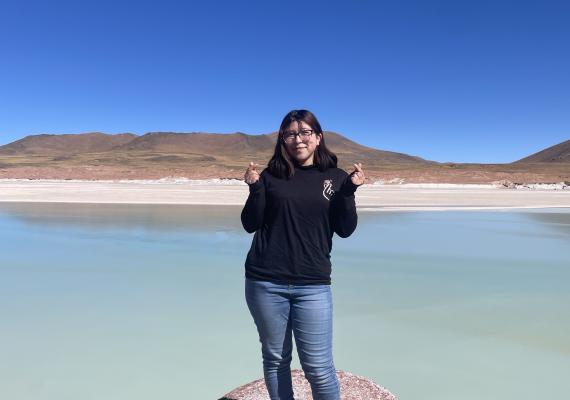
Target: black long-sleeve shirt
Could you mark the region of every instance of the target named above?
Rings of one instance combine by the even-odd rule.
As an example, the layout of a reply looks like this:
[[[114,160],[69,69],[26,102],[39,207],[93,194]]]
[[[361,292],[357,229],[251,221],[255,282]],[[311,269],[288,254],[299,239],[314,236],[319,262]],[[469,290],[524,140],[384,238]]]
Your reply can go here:
[[[338,168],[330,168],[321,173],[315,165],[303,166],[295,165],[295,175],[288,180],[274,177],[267,169],[261,172],[259,180],[249,186],[249,195],[241,214],[241,220],[246,232],[255,234],[245,262],[245,276],[252,279],[289,283],[316,284],[331,284],[331,267],[330,256],[333,232],[344,238],[350,236],[357,226],[357,217],[354,193],[358,187],[352,183],[347,172]]]

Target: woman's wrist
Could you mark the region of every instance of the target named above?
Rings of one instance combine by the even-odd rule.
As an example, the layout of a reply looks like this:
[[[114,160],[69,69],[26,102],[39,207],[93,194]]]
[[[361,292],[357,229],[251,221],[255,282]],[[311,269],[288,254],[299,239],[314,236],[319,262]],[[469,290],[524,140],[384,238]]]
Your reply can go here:
[[[258,190],[258,188],[262,185],[261,183],[261,179],[258,179],[258,180],[252,183],[249,183],[245,182],[248,184],[250,192]]]
[[[350,175],[349,175],[343,183],[340,189],[341,193],[346,196],[349,196],[354,194],[357,189],[359,185],[355,185],[352,181]]]

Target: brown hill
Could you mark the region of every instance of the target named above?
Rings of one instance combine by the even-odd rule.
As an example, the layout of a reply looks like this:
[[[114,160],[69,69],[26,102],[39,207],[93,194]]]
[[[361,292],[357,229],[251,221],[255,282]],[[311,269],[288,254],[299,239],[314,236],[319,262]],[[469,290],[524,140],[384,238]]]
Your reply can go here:
[[[570,140],[566,140],[566,141],[550,147],[526,157],[516,161],[513,163],[541,163],[545,162],[549,163],[554,162],[561,162],[570,163]]]
[[[402,153],[376,149],[358,144],[342,135],[334,132],[325,132],[325,140],[327,145],[340,159],[361,160],[364,162],[375,161],[384,163],[399,164],[413,164],[417,165],[428,164],[440,164],[434,161],[430,161],[416,156],[412,156]],[[276,140],[274,136],[273,141]]]
[[[130,133],[111,135],[96,132],[76,135],[33,135],[0,147],[0,178],[35,179],[155,179],[166,177],[185,177],[193,179],[228,178],[243,179],[243,174],[249,162],[254,161],[264,168],[273,152],[277,133],[250,135],[239,132],[233,134],[152,132],[139,136]],[[555,182],[570,181],[570,162],[555,162],[551,160],[567,160],[568,141],[545,150],[550,156],[545,158],[548,162],[526,162],[531,156],[514,163],[499,164],[439,163],[401,153],[375,149],[361,145],[335,132],[325,132],[327,146],[339,157],[339,167],[348,171],[353,169],[353,162],[362,162],[370,182],[377,180],[392,182],[485,183],[506,180],[518,183]]]
[[[0,147],[0,155],[49,155],[53,156],[62,155],[69,155],[81,153],[100,152],[108,151],[117,146],[131,141],[138,136],[130,133],[117,134],[113,135],[98,132],[75,134],[49,134],[31,135],[24,138]]]
[[[231,134],[201,133],[203,132],[180,133],[172,132],[150,132],[138,137],[131,141],[115,148],[114,151],[128,152],[133,151],[150,151],[154,153],[182,153],[199,154],[211,156],[228,156],[240,154],[245,155],[254,155],[259,152],[263,152],[267,151],[273,147],[272,139],[267,135],[249,135],[239,132]]]
[[[99,159],[103,156],[107,158],[116,155],[139,158],[145,154],[150,161],[164,161],[189,160],[182,155],[190,155],[192,160],[216,160],[242,163],[244,159],[254,158],[258,160],[268,159],[273,152],[276,140],[277,132],[258,135],[250,135],[239,132],[228,134],[193,132],[188,133],[168,132],[150,132],[140,136],[129,134],[110,135],[102,133],[96,133],[52,135],[32,135],[4,146],[0,146],[0,155],[34,155],[68,157],[89,153],[108,153],[97,155]],[[439,164],[421,158],[401,153],[374,149],[357,143],[336,132],[325,132],[327,146],[338,155],[341,160],[359,160],[370,163],[399,164]]]
[[[162,132],[150,132],[114,149],[117,152],[149,151],[156,153],[180,154],[182,153],[207,155],[215,158],[241,160],[245,158],[268,159],[273,152],[276,142],[277,132],[259,135],[249,135],[239,132],[231,134],[202,133],[198,132],[186,133]],[[435,163],[418,157],[411,156],[401,153],[379,150],[361,145],[335,132],[325,132],[327,146],[342,159],[382,162],[383,163],[410,164],[418,164]]]
[[[105,179],[110,176],[139,178],[144,177],[153,178],[174,175],[201,177],[239,177],[250,161],[258,162],[263,168],[269,160],[275,148],[277,132],[258,135],[250,135],[239,132],[228,134],[204,133],[149,132],[141,136],[130,134],[108,135],[101,133],[91,133],[72,135],[33,135],[0,147],[0,178],[9,177],[19,178],[24,177],[36,178]],[[401,153],[379,150],[361,145],[335,132],[325,132],[328,147],[339,157],[339,168],[351,169],[354,162],[363,162],[369,170],[412,168],[417,169],[441,164]]]

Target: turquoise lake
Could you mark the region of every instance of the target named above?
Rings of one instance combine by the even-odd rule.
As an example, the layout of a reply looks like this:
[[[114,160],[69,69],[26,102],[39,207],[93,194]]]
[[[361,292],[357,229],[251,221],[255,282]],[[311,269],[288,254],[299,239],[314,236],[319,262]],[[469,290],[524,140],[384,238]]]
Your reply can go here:
[[[216,399],[235,387],[263,377],[259,340],[244,298],[244,261],[253,236],[243,230],[239,217],[241,206],[197,206],[0,203],[0,394],[4,400],[97,400]],[[570,209],[534,209],[521,211],[360,212],[357,230],[349,239],[333,238],[334,355],[336,368],[364,376],[389,389],[402,400],[568,399],[570,368]],[[295,349],[292,368],[300,368]]]

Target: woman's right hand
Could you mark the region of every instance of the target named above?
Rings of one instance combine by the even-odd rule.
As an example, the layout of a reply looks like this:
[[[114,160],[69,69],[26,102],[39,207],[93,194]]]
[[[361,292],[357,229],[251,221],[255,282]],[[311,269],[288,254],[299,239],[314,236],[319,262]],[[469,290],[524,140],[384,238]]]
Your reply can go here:
[[[250,162],[248,167],[244,175],[244,178],[245,182],[249,185],[253,184],[258,181],[260,177],[260,173],[257,170],[258,164],[251,162]]]

